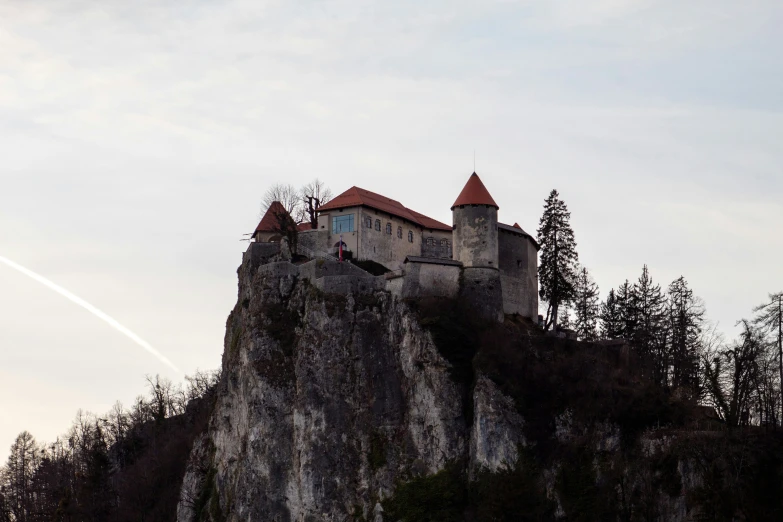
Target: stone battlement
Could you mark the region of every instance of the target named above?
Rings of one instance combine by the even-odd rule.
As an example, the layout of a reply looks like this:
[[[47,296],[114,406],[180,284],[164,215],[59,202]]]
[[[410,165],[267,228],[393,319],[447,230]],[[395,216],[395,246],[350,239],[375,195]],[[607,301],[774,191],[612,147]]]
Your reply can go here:
[[[271,277],[288,278],[294,277],[308,280],[313,286],[326,293],[333,294],[365,294],[380,291],[386,291],[395,296],[402,299],[422,297],[438,297],[457,298],[460,294],[460,284],[464,270],[461,263],[452,260],[420,257],[409,257],[401,269],[383,275],[375,276],[348,261],[342,262],[335,258],[321,257],[299,264],[292,264],[286,241],[279,243],[251,243],[243,257],[244,262],[250,269]]]

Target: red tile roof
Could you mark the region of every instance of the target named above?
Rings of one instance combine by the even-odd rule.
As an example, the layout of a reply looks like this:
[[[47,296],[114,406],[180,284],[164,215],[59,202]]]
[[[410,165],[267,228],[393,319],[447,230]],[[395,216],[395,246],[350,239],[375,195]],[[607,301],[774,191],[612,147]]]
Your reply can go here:
[[[423,228],[430,229],[452,231],[453,227],[449,225],[445,224],[434,219],[419,213],[410,209],[407,210],[417,218],[419,223]]]
[[[424,228],[446,230],[452,230],[452,227],[407,208],[397,201],[367,190],[354,186],[336,197],[327,203],[318,208],[319,212],[328,210],[337,209],[354,206],[366,206],[407,220]]]
[[[277,218],[278,215],[283,214],[288,215],[287,211],[280,202],[274,201],[270,206],[259,223],[252,236],[253,237],[260,232],[279,232],[280,228],[279,220]]]
[[[298,224],[296,228],[298,232],[300,232],[313,229],[312,225],[309,221],[305,221],[305,222]]]
[[[474,172],[470,177],[457,199],[451,208],[453,209],[458,206],[465,205],[485,205],[499,208],[480,179],[478,175]]]

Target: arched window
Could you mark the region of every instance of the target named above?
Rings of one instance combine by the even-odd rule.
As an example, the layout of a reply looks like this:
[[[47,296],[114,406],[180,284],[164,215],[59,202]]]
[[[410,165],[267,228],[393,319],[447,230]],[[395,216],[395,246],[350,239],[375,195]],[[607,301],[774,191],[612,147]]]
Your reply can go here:
[[[441,239],[441,246],[447,246],[448,244],[448,240],[446,239]]]
[[[434,245],[435,243],[435,239],[432,237],[428,237],[426,241],[427,245]]]
[[[412,231],[409,231],[408,234],[408,241],[411,243],[413,243],[414,236]]]
[[[379,219],[376,219],[375,222],[375,230],[380,231],[381,229],[381,223]]]
[[[392,225],[391,223],[387,223],[386,228],[386,233],[390,235],[392,234]]]
[[[368,228],[372,228],[372,218],[370,217],[366,217],[365,222],[365,226]]]
[[[402,237],[402,227],[398,227],[397,232],[397,237],[401,239]]]

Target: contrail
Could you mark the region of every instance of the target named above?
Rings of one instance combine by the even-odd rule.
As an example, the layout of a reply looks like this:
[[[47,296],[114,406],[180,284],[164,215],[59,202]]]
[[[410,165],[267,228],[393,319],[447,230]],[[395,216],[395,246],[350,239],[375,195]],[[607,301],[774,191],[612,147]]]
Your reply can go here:
[[[137,335],[110,316],[84,300],[42,276],[4,257],[0,256],[0,261],[10,267],[24,274],[54,291],[76,304],[82,307],[117,330],[125,335],[154,356],[177,372],[181,371],[169,360],[152,346]]]

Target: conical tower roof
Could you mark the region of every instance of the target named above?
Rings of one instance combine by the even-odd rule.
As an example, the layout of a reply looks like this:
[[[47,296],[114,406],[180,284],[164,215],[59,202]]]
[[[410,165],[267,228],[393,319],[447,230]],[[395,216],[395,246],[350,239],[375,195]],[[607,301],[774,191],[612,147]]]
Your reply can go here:
[[[279,232],[280,228],[280,221],[278,216],[285,215],[289,215],[289,214],[283,205],[278,201],[273,201],[259,223],[255,231],[252,235],[253,238],[258,232]]]
[[[499,210],[498,206],[478,176],[474,171],[451,208],[453,210],[455,207],[463,205],[483,205],[492,206]]]

